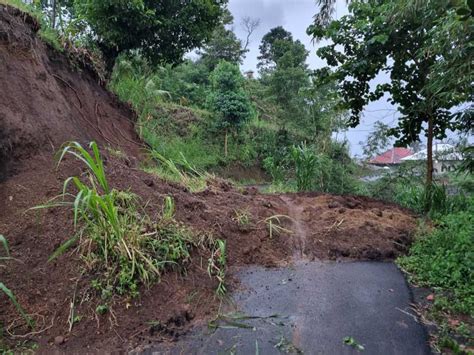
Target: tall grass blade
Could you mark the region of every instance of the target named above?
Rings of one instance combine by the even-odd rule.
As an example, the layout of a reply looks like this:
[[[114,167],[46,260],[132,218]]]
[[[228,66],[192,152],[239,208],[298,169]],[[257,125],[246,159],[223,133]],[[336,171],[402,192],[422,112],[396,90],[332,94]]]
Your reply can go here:
[[[1,282],[0,283],[0,291],[1,291],[6,294],[6,295],[14,305],[23,318],[31,329],[32,328],[34,327],[34,323],[32,319],[25,312],[21,306],[18,302],[15,296],[12,291],[8,288]]]
[[[70,238],[54,251],[52,255],[48,258],[48,262],[52,262],[51,261],[65,253],[71,246],[75,244],[75,242],[80,238],[77,236],[73,236],[75,237]]]

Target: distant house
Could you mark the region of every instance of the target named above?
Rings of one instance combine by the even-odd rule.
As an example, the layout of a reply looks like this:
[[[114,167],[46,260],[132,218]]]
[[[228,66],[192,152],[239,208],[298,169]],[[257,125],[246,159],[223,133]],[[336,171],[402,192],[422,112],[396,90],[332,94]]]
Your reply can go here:
[[[401,163],[403,158],[413,155],[413,151],[407,148],[395,147],[377,156],[370,160],[368,163],[372,165],[384,167],[385,166],[392,166],[397,165]]]
[[[442,143],[438,143],[433,145],[433,166],[435,174],[442,174],[447,172],[454,171],[459,164],[463,159],[462,155],[453,145]],[[403,158],[401,162],[412,161],[427,161],[427,149],[424,149],[416,153]]]
[[[254,71],[250,70],[248,72],[247,70],[244,74],[247,78],[248,79],[254,79]]]

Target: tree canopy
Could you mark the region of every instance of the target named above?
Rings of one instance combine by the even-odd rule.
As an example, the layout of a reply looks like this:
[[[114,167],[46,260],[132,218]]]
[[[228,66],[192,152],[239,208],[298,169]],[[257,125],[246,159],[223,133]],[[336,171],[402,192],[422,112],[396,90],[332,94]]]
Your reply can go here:
[[[397,106],[400,114],[397,126],[389,131],[396,137],[398,144],[405,145],[418,140],[423,130],[428,138],[428,152],[433,138],[445,138],[447,130],[456,128],[456,108],[472,99],[472,89],[457,89],[433,85],[432,79],[439,75],[448,79],[449,71],[439,63],[450,56],[444,56],[442,50],[430,51],[435,43],[434,37],[440,29],[440,22],[451,16],[456,16],[455,10],[442,1],[429,1],[431,8],[422,7],[418,15],[400,13],[397,9],[400,4],[396,1],[381,2],[374,0],[368,1],[352,1],[349,7],[350,14],[332,22],[327,26],[316,24],[309,29],[316,39],[328,38],[332,43],[319,49],[317,54],[326,61],[329,66],[318,71],[319,79],[323,83],[330,79],[337,79],[344,107],[350,110],[349,124],[353,127],[358,126],[363,109],[369,102],[378,100],[386,95],[391,103]],[[448,53],[463,52],[465,43],[459,41],[451,44],[449,49],[445,48]],[[371,82],[382,72],[390,77],[389,82],[375,85]],[[432,165],[428,171],[427,181],[431,182]],[[472,84],[472,69],[464,74],[470,78]],[[432,160],[429,153],[428,164]],[[422,10],[429,10],[424,15]]]
[[[225,131],[225,153],[227,157],[227,137],[228,131],[234,131],[239,129],[252,115],[252,109],[250,101],[243,87],[244,79],[237,65],[223,61],[222,60],[211,74],[212,91],[210,95],[210,106],[218,114],[217,128]]]
[[[238,39],[232,29],[233,28],[227,28],[233,24],[233,17],[229,11],[225,10],[221,23],[214,30],[211,37],[204,45],[200,52],[202,61],[208,68],[211,72],[216,67],[219,62],[223,60],[235,64],[241,64],[246,51],[242,46],[242,41]]]
[[[293,37],[291,33],[285,30],[281,25],[272,29],[266,34],[262,37],[261,43],[259,47],[260,54],[258,57],[259,63],[258,61],[257,68],[264,69],[275,66],[278,59],[284,54],[285,48],[284,43],[293,42]],[[276,45],[278,40],[280,45]]]
[[[119,53],[131,50],[137,50],[154,63],[164,62],[173,63],[181,62],[183,54],[201,45],[203,41],[210,37],[214,29],[218,24],[227,0],[94,0],[76,0],[75,5],[78,15],[85,19],[98,38],[98,43],[109,63],[113,63]]]

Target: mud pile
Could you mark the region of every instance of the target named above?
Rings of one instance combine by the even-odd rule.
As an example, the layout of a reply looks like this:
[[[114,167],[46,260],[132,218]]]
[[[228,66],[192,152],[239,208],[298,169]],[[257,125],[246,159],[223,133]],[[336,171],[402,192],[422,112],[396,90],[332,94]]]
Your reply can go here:
[[[212,181],[203,192],[191,193],[182,186],[165,182],[139,169],[138,165],[144,145],[137,137],[134,126],[135,115],[97,82],[97,77],[86,68],[68,58],[67,53],[58,53],[40,40],[37,33],[39,27],[35,19],[13,8],[0,5],[0,231],[9,241],[13,259],[0,269],[0,280],[10,287],[22,305],[38,321],[34,333],[15,338],[8,335],[29,333],[19,326],[18,315],[14,307],[4,296],[0,294],[0,322],[6,329],[6,340],[10,345],[25,340],[34,340],[44,352],[54,349],[73,351],[116,351],[131,350],[136,346],[176,337],[193,325],[205,322],[216,313],[219,302],[213,294],[217,283],[207,275],[205,256],[195,250],[192,263],[185,274],[170,272],[164,275],[161,283],[142,290],[138,298],[118,300],[107,315],[97,315],[94,308],[101,300],[89,291],[92,275],[82,274],[80,256],[73,251],[48,264],[47,260],[53,251],[74,233],[71,211],[64,209],[52,209],[35,212],[27,210],[59,194],[66,177],[82,174],[82,166],[72,159],[66,159],[60,170],[56,169],[54,155],[64,142],[74,140],[84,143],[94,140],[99,144],[106,159],[106,168],[110,185],[118,189],[130,190],[141,198],[150,216],[159,213],[164,196],[172,196],[176,203],[177,218],[195,230],[205,232],[227,241],[229,277],[232,289],[232,270],[240,265],[257,264],[268,266],[286,265],[296,258],[335,259],[339,258],[392,259],[406,250],[416,223],[414,217],[399,207],[360,197],[319,195],[315,194],[261,195],[254,188],[238,189],[223,180]],[[282,233],[269,233],[267,218],[275,215],[286,215],[281,219]],[[70,333],[68,321],[72,296],[76,296],[75,311],[79,317]],[[249,217],[247,223],[238,223],[242,212]],[[106,147],[123,152],[119,157],[111,153]]]

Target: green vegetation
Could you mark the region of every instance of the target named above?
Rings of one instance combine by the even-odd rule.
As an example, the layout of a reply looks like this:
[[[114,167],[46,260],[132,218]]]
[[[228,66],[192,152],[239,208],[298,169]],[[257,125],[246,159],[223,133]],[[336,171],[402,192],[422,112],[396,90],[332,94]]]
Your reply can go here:
[[[463,211],[450,213],[436,219],[434,227],[426,226],[420,229],[416,241],[410,250],[409,255],[398,259],[399,266],[408,273],[410,280],[416,284],[429,287],[434,290],[434,302],[433,306],[425,317],[437,323],[438,327],[434,345],[441,353],[445,348],[457,354],[466,354],[465,347],[473,345],[474,339],[471,326],[474,315],[474,225],[474,200],[471,196],[469,207]],[[466,319],[458,315],[467,315],[467,323],[455,319]]]
[[[217,66],[211,74],[210,78],[212,85],[212,90],[209,98],[210,106],[215,113],[217,119],[215,123],[216,129],[224,131],[224,156],[228,157],[228,134],[236,133],[252,115],[252,109],[248,98],[243,88],[243,78],[239,68],[235,65],[222,61]]]
[[[360,352],[365,350],[365,347],[357,342],[353,337],[351,337],[347,336],[349,337],[344,337],[343,342],[344,345],[350,346]]]
[[[427,191],[424,187],[423,170],[412,164],[404,164],[397,171],[387,174],[379,180],[367,184],[365,193],[378,198],[397,203],[418,213],[422,216],[416,239],[407,256],[399,258],[397,262],[414,284],[432,288],[434,292],[434,304],[427,317],[439,325],[436,341],[436,346],[440,348],[446,347],[461,352],[462,344],[457,344],[460,338],[467,346],[473,342],[472,333],[459,326],[452,326],[449,320],[463,314],[473,317],[474,313],[474,237],[474,200],[472,184],[472,172],[459,172],[442,177],[450,180],[450,188],[456,191],[454,195],[449,194],[446,186],[440,182],[436,183]]]
[[[220,297],[224,296],[226,292],[225,280],[226,268],[227,265],[226,260],[226,242],[222,240],[218,239],[214,243],[211,251],[211,255],[208,261],[208,268],[207,270],[210,277],[215,277],[218,281],[218,285],[216,290],[216,294]]]
[[[237,163],[250,168],[259,165],[273,177],[274,186],[281,186],[283,182],[292,185],[295,177],[290,148],[304,141],[324,140],[324,151],[314,145],[310,147],[320,158],[320,164],[330,164],[332,173],[328,175],[335,179],[324,179],[320,191],[351,191],[353,184],[347,182],[355,170],[344,144],[331,142],[330,135],[335,128],[334,120],[339,119],[339,113],[328,110],[329,102],[335,98],[334,93],[326,94],[318,109],[308,110],[307,122],[314,122],[314,129],[308,134],[304,129],[297,129],[296,121],[292,128],[286,128],[282,122],[283,118],[278,114],[267,117],[267,112],[280,112],[277,101],[268,94],[265,83],[252,79],[244,79],[235,65],[221,61],[211,73],[201,62],[186,62],[174,68],[154,67],[140,56],[120,57],[113,73],[110,88],[116,92],[121,99],[130,103],[139,113],[138,132],[152,148],[152,155],[157,163],[146,167],[147,171],[152,171],[169,180],[188,183],[178,171],[189,171],[193,177],[202,175],[204,171],[216,171],[225,166]],[[200,93],[209,99],[204,101],[195,99],[195,93]],[[198,184],[190,189],[198,190],[206,184]],[[315,174],[321,170],[315,169],[313,179],[323,180]],[[313,88],[313,92],[319,98],[324,96]],[[338,177],[343,176],[343,183]]]
[[[0,0],[0,4],[4,4],[12,6],[18,8],[23,11],[29,14],[38,21],[41,27],[38,33],[41,39],[52,47],[59,52],[63,51],[62,39],[59,33],[51,28],[50,24],[49,19],[42,11],[33,5],[31,5],[20,0]]]
[[[178,163],[170,159],[168,159],[155,151],[151,151],[151,155],[159,165],[144,170],[157,175],[166,180],[180,183],[188,188],[191,192],[196,192],[204,190],[207,186],[207,182],[213,178],[213,176],[207,173],[203,173],[198,171],[188,163],[188,162],[181,153],[181,158]]]
[[[66,154],[70,154],[85,164],[88,173],[85,182],[78,177],[69,177],[64,183],[63,194],[59,197],[63,200],[56,203],[57,197],[51,203],[35,208],[48,208],[58,206],[71,206],[73,210],[74,225],[76,226],[76,234],[68,240],[51,255],[49,261],[57,258],[78,241],[87,270],[94,270],[97,275],[91,286],[101,293],[105,303],[113,293],[137,295],[140,284],[147,285],[158,279],[165,268],[174,266],[182,267],[190,260],[190,249],[198,244],[194,234],[187,228],[174,220],[174,202],[169,196],[165,199],[162,217],[156,221],[152,220],[140,206],[137,196],[129,192],[116,190],[110,187],[107,180],[102,159],[97,146],[93,141],[90,145],[91,153],[77,142],[71,142],[66,145],[59,156],[59,165]],[[73,194],[67,192],[71,183],[77,191]]]
[[[426,227],[421,231],[416,244],[412,247],[408,256],[399,259],[400,266],[413,275],[413,279],[416,283],[433,287],[441,291],[443,296],[437,299],[435,305],[443,309],[453,310],[474,316],[474,205],[474,201],[471,201],[469,209],[461,212],[456,212],[447,214],[436,221],[436,227],[433,229]]]
[[[317,39],[325,38],[331,40],[331,44],[318,49],[317,54],[326,61],[329,66],[318,71],[318,79],[321,83],[336,80],[342,99],[342,105],[350,111],[349,124],[353,127],[358,125],[364,108],[369,102],[377,101],[386,94],[391,102],[399,107],[398,126],[389,130],[389,134],[395,136],[398,144],[406,145],[418,140],[423,130],[427,138],[427,153],[426,189],[430,189],[433,179],[433,166],[432,147],[434,138],[442,139],[446,137],[446,131],[452,129],[465,129],[461,123],[463,117],[472,117],[472,109],[456,110],[461,105],[472,102],[472,88],[473,72],[466,60],[459,59],[459,53],[463,53],[468,44],[473,20],[473,16],[458,17],[457,12],[464,1],[447,2],[443,1],[418,2],[408,1],[389,1],[382,3],[375,1],[351,1],[349,14],[327,24],[316,23],[307,30]],[[389,82],[371,86],[369,82],[382,72],[390,74]],[[462,73],[452,72],[460,66],[464,69]],[[452,78],[462,78],[458,82]],[[472,121],[467,130],[472,129]],[[471,10],[465,9],[469,15]]]
[[[17,300],[14,294],[4,283],[0,281],[0,291],[4,293],[8,297],[27,324],[31,328],[33,328],[34,323],[30,316],[26,313]],[[11,258],[7,239],[2,235],[0,233],[0,243],[4,250],[7,256],[0,257],[0,261],[10,260]],[[0,265],[1,268],[5,265]]]

